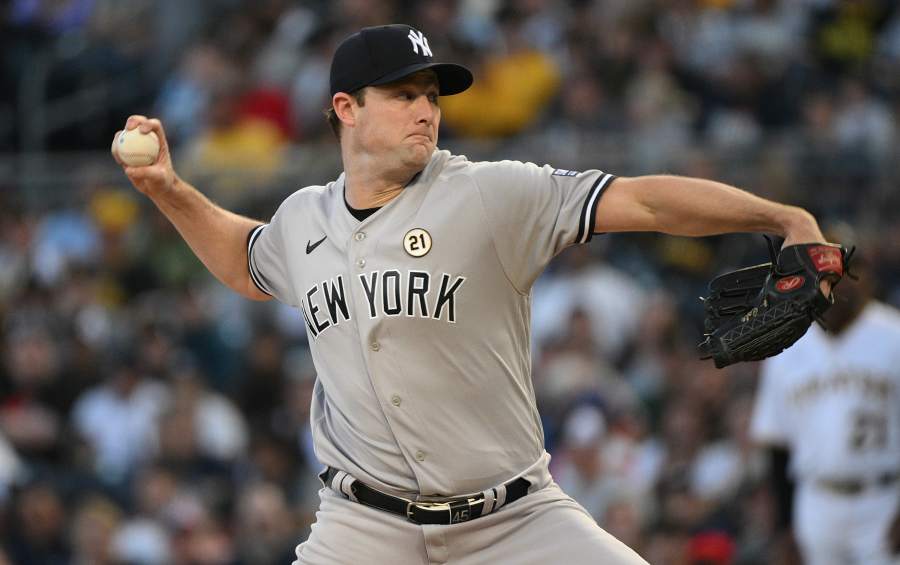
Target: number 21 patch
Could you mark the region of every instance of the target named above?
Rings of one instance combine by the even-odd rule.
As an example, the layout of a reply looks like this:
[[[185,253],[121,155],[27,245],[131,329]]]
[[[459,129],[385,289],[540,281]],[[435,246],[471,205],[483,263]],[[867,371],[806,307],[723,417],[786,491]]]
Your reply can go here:
[[[432,244],[432,239],[429,233],[425,230],[421,228],[415,228],[408,231],[403,238],[403,244],[405,249],[408,254],[414,257],[421,257],[425,255],[430,251]]]

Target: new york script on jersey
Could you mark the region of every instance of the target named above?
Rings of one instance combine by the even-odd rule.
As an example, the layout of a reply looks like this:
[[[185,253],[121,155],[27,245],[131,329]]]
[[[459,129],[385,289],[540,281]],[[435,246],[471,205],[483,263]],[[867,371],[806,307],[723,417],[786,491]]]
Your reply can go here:
[[[301,298],[300,308],[310,333],[316,338],[327,329],[351,318],[351,312],[347,300],[347,284],[359,284],[367,300],[369,318],[401,316],[428,318],[456,324],[456,297],[467,277],[442,273],[439,277],[426,271],[389,269],[382,271],[377,270],[349,277],[346,284],[344,274],[311,286]]]

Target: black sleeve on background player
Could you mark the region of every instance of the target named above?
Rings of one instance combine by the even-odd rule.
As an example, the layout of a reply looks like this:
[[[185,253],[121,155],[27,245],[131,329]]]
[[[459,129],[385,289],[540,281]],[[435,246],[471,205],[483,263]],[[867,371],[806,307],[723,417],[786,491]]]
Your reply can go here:
[[[788,448],[780,447],[770,447],[768,451],[769,457],[769,466],[771,487],[776,499],[776,524],[779,531],[783,531],[792,528],[793,499],[795,488],[795,483],[789,476],[788,472],[790,459],[790,453]]]

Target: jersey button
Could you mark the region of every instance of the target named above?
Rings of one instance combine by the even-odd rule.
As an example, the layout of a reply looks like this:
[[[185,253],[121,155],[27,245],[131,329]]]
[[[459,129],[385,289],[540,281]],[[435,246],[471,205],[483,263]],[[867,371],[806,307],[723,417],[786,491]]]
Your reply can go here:
[[[366,236],[365,232],[357,232],[354,237],[356,241],[360,241],[365,240]]]
[[[373,351],[379,351],[380,349],[380,345],[378,342],[374,342],[370,344],[370,349]]]
[[[401,402],[401,398],[400,396],[395,394],[391,397],[391,401],[394,406],[400,406]]]
[[[426,457],[425,453],[420,450],[415,453],[415,459],[420,462],[424,461]]]
[[[365,259],[362,258],[357,261],[357,267],[361,269],[365,267],[366,262]]]

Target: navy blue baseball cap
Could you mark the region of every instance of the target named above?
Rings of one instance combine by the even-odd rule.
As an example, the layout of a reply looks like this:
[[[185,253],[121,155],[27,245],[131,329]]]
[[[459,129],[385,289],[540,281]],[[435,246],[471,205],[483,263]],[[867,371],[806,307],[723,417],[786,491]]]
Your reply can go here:
[[[386,84],[421,70],[430,69],[436,73],[441,95],[457,94],[467,89],[473,82],[472,72],[462,65],[435,62],[427,39],[423,33],[407,25],[393,24],[364,28],[344,39],[338,47],[332,60],[330,75],[331,96],[338,92],[350,93],[366,86]]]

